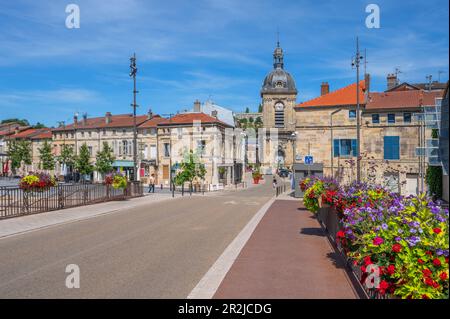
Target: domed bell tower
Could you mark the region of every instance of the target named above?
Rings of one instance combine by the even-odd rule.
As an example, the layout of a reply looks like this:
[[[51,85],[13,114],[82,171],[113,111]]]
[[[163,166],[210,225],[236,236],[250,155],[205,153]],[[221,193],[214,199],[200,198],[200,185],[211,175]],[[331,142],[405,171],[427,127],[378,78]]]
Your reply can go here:
[[[294,108],[296,104],[297,91],[294,79],[284,68],[284,56],[283,51],[278,42],[273,54],[273,69],[265,78],[262,86],[261,93],[263,112],[263,126],[266,130],[266,137],[263,142],[264,146],[264,159],[261,160],[261,166],[266,172],[270,171],[274,173],[278,167],[292,167],[295,153],[294,147],[293,138],[296,127],[295,119],[296,119]],[[270,129],[276,128],[278,133],[276,140],[272,140],[274,136],[270,136]]]
[[[284,131],[295,131],[295,113],[294,109],[297,95],[297,91],[293,77],[288,72],[284,70],[284,56],[283,51],[278,42],[273,54],[273,63],[274,69],[265,77],[261,91],[262,104],[263,108],[263,123],[265,128],[277,128]]]

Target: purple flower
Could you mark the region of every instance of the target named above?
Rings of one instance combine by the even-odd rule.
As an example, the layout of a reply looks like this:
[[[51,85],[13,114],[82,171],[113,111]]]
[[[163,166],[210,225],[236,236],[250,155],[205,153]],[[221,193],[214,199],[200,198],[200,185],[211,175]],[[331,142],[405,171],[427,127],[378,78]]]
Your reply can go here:
[[[385,223],[384,222],[381,226],[383,230],[387,230],[388,229],[388,225]]]

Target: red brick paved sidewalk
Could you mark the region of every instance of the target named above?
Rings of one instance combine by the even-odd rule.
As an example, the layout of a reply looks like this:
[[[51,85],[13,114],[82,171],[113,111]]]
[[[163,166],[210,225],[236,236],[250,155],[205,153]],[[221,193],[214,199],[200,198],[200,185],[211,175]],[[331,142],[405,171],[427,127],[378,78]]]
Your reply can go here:
[[[269,209],[240,253],[238,257],[216,292],[213,298],[303,298],[307,299],[326,298],[342,298],[349,299],[358,298],[348,277],[343,267],[343,261],[333,250],[318,222],[298,201],[288,200],[277,200]]]

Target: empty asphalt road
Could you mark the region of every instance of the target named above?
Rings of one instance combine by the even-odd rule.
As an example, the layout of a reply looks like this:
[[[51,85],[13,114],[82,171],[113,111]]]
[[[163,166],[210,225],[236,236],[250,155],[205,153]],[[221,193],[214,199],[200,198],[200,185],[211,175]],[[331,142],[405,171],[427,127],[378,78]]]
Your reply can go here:
[[[185,298],[240,231],[262,206],[275,194],[269,181],[267,184],[235,192],[225,192],[200,196],[185,197],[122,210],[111,214],[0,239],[0,298]],[[80,270],[80,289],[68,289],[65,284],[68,275],[65,271],[68,264],[77,264]]]

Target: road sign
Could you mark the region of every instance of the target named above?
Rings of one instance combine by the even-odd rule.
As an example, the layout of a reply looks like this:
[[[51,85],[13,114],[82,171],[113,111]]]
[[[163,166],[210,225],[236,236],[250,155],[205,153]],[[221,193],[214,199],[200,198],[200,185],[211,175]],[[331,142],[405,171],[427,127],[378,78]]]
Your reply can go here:
[[[310,165],[314,164],[313,163],[313,156],[309,155],[307,155],[304,160],[305,164]]]

